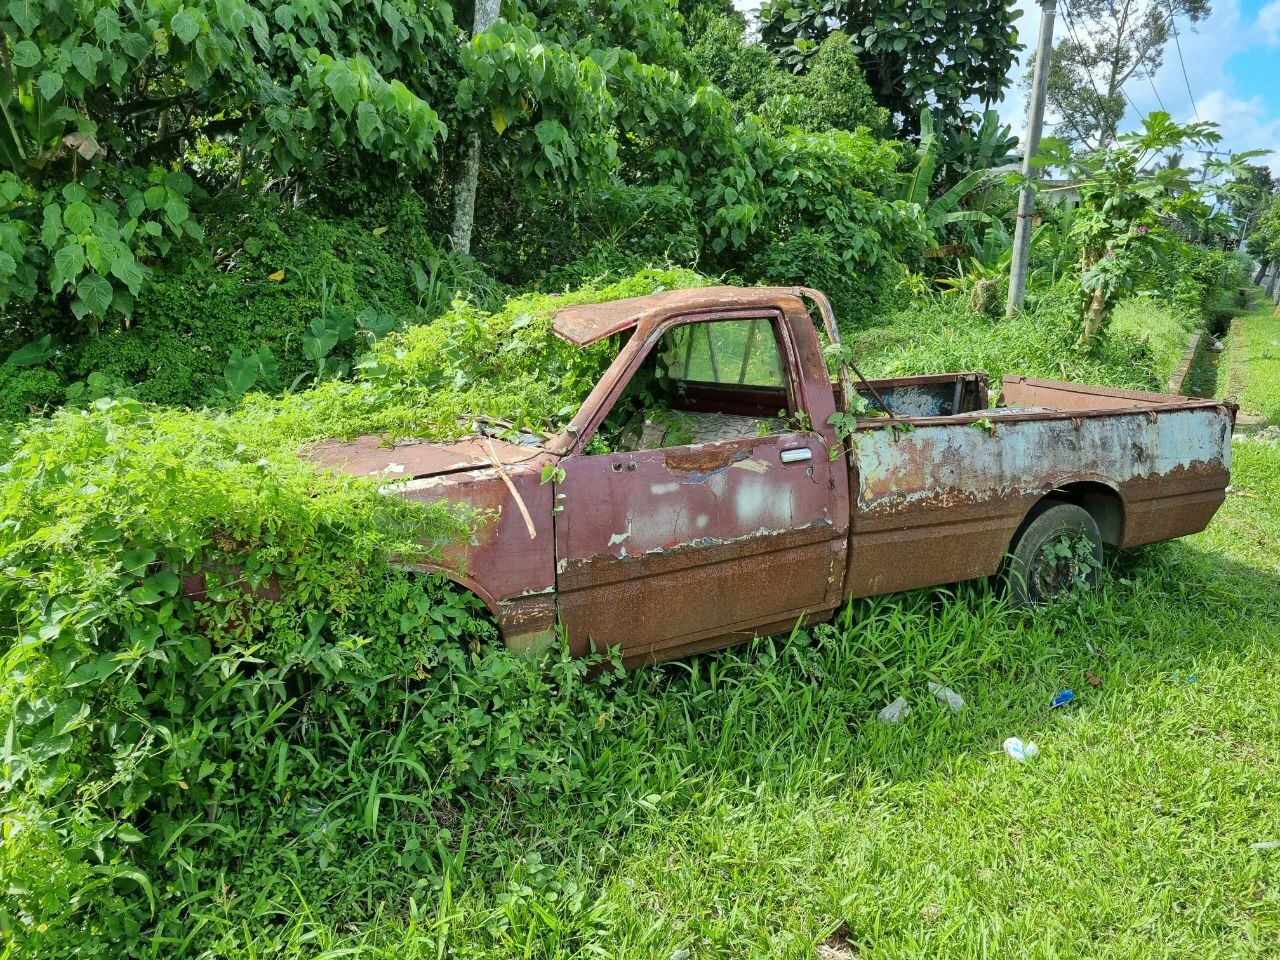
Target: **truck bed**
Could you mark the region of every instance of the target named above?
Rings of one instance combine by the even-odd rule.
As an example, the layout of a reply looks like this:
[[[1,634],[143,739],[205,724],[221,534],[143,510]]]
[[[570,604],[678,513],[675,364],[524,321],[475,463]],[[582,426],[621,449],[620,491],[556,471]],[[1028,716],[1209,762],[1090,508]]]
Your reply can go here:
[[[1105,541],[1126,548],[1202,530],[1226,495],[1234,405],[1214,401],[1013,376],[1002,379],[1000,406],[988,406],[987,376],[977,372],[869,381],[892,416],[860,418],[850,451],[851,515],[848,579],[855,595],[870,595],[993,574],[1029,508],[1046,495],[1081,503],[1098,517]]]

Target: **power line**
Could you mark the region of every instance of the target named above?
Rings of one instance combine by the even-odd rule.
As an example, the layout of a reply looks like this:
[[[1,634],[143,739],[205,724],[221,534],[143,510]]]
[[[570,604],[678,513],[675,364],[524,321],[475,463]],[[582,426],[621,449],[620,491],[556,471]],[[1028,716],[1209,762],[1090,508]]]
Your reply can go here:
[[[1176,24],[1176,18],[1171,4],[1169,4],[1170,23],[1172,30],[1178,57],[1187,92],[1197,121],[1200,120],[1198,109],[1193,95],[1180,45],[1179,35]]]
[[[1152,91],[1156,98],[1158,104],[1162,112],[1169,113],[1163,102],[1154,83],[1150,70],[1144,65],[1142,69],[1151,87]]]
[[[1081,42],[1075,28],[1073,16],[1067,5],[1066,0],[1063,0],[1063,15],[1073,39],[1078,47],[1083,51],[1090,49]],[[1090,70],[1086,68],[1084,72],[1094,93],[1101,105],[1105,99],[1097,87]],[[1121,85],[1118,90],[1131,108],[1141,116],[1140,110]],[[1082,23],[1081,28],[1092,44],[1094,42],[1093,38],[1086,25]]]

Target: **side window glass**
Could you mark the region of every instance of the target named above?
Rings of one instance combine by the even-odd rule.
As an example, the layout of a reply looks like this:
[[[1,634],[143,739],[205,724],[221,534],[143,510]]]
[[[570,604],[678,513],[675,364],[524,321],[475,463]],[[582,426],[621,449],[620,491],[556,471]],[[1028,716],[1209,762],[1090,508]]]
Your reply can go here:
[[[793,412],[775,325],[770,317],[690,322],[668,330],[646,357],[588,445],[589,454],[656,449],[782,433],[793,425]]]
[[[663,341],[663,360],[671,378],[682,381],[774,387],[782,388],[785,384],[773,324],[766,318],[747,319],[687,324],[670,331]]]

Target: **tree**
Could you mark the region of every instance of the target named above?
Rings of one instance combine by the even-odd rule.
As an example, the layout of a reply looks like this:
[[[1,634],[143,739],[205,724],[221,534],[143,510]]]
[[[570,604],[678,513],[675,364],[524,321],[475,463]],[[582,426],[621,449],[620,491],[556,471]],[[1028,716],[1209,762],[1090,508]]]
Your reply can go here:
[[[879,136],[889,127],[889,112],[877,104],[863,75],[857,51],[846,35],[834,32],[821,43],[810,60],[808,71],[798,75],[783,69],[765,47],[744,37],[746,22],[738,14],[711,19],[690,54],[701,73],[733,103],[739,117],[758,115],[775,131],[790,125],[815,133],[836,130],[854,131],[863,126]]]
[[[148,261],[165,254],[176,240],[203,235],[190,203],[204,185],[237,183],[255,169],[275,178],[296,178],[321,169],[339,151],[356,163],[377,163],[412,174],[431,166],[446,129],[436,109],[414,89],[434,98],[433,64],[450,64],[439,42],[455,34],[449,4],[424,0],[405,16],[393,5],[340,0],[319,7],[303,0],[261,6],[248,0],[139,0],[130,4],[13,2],[0,11],[0,200],[0,305],[53,300],[92,328],[109,314],[127,317],[147,275]]]
[[[792,71],[805,72],[820,43],[835,31],[847,34],[875,100],[892,114],[901,136],[916,135],[920,108],[929,104],[944,129],[968,121],[969,101],[977,100],[988,106],[999,99],[1020,46],[1014,24],[1020,14],[1012,0],[970,0],[949,5],[928,0],[891,0],[885,3],[869,3],[864,0],[767,0],[760,12],[761,41]]]
[[[1112,147],[1074,154],[1066,141],[1047,137],[1034,163],[1064,171],[1080,195],[1079,208],[1072,219],[1071,236],[1080,244],[1080,289],[1082,297],[1082,325],[1079,343],[1087,346],[1104,326],[1116,301],[1143,283],[1154,284],[1166,245],[1179,237],[1172,224],[1200,231],[1213,212],[1206,198],[1214,189],[1208,175],[1238,174],[1245,161],[1260,154],[1256,151],[1233,155],[1228,162],[1207,161],[1204,178],[1192,183],[1189,171],[1155,163],[1155,157],[1181,151],[1190,144],[1219,142],[1216,123],[1206,122],[1178,125],[1165,112],[1156,111],[1144,118],[1141,131],[1120,136]],[[1230,193],[1230,187],[1216,189],[1217,194]]]
[[[1196,24],[1210,14],[1210,0],[1072,0],[1067,29],[1054,48],[1048,81],[1047,105],[1051,115],[1056,116],[1055,133],[1059,138],[1089,148],[1106,147],[1116,139],[1116,131],[1126,109],[1125,85],[1144,74],[1152,78],[1163,62],[1164,50],[1173,32],[1175,17],[1185,17]]]
[[[1270,279],[1267,291],[1268,296],[1273,296],[1276,290],[1277,280],[1280,276],[1280,190],[1270,194],[1265,206],[1258,214],[1256,224],[1249,234],[1247,245],[1249,252],[1260,261],[1260,267],[1254,278],[1255,283],[1261,283],[1270,270]]]
[[[458,179],[454,185],[453,204],[453,219],[450,235],[453,250],[463,253],[470,253],[480,159],[480,136],[478,131],[473,129],[465,133],[460,153],[460,166]],[[479,36],[494,26],[498,19],[500,11],[500,0],[475,0],[473,16],[473,37]]]
[[[1268,208],[1278,186],[1269,167],[1261,165],[1248,164],[1238,181],[1241,188],[1238,194],[1231,199],[1227,206],[1230,217],[1238,225],[1238,242],[1245,242],[1258,219]]]

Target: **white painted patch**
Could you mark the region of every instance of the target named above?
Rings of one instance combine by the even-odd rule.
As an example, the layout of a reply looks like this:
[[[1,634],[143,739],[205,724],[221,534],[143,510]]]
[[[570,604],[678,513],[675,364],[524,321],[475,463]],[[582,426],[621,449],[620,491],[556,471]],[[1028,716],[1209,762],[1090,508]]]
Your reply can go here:
[[[707,514],[699,514],[696,518],[695,522],[697,529],[701,530],[705,528],[710,520]]]
[[[633,521],[629,518],[625,532],[616,533],[611,536],[607,546],[612,547],[622,543],[629,539],[632,535],[633,529]]]
[[[651,495],[664,495],[678,491],[680,487],[679,483],[671,482],[672,483],[652,484],[650,486]]]
[[[746,470],[758,474],[764,474],[769,468],[768,462],[752,458],[735,462],[731,465],[735,468]]]

